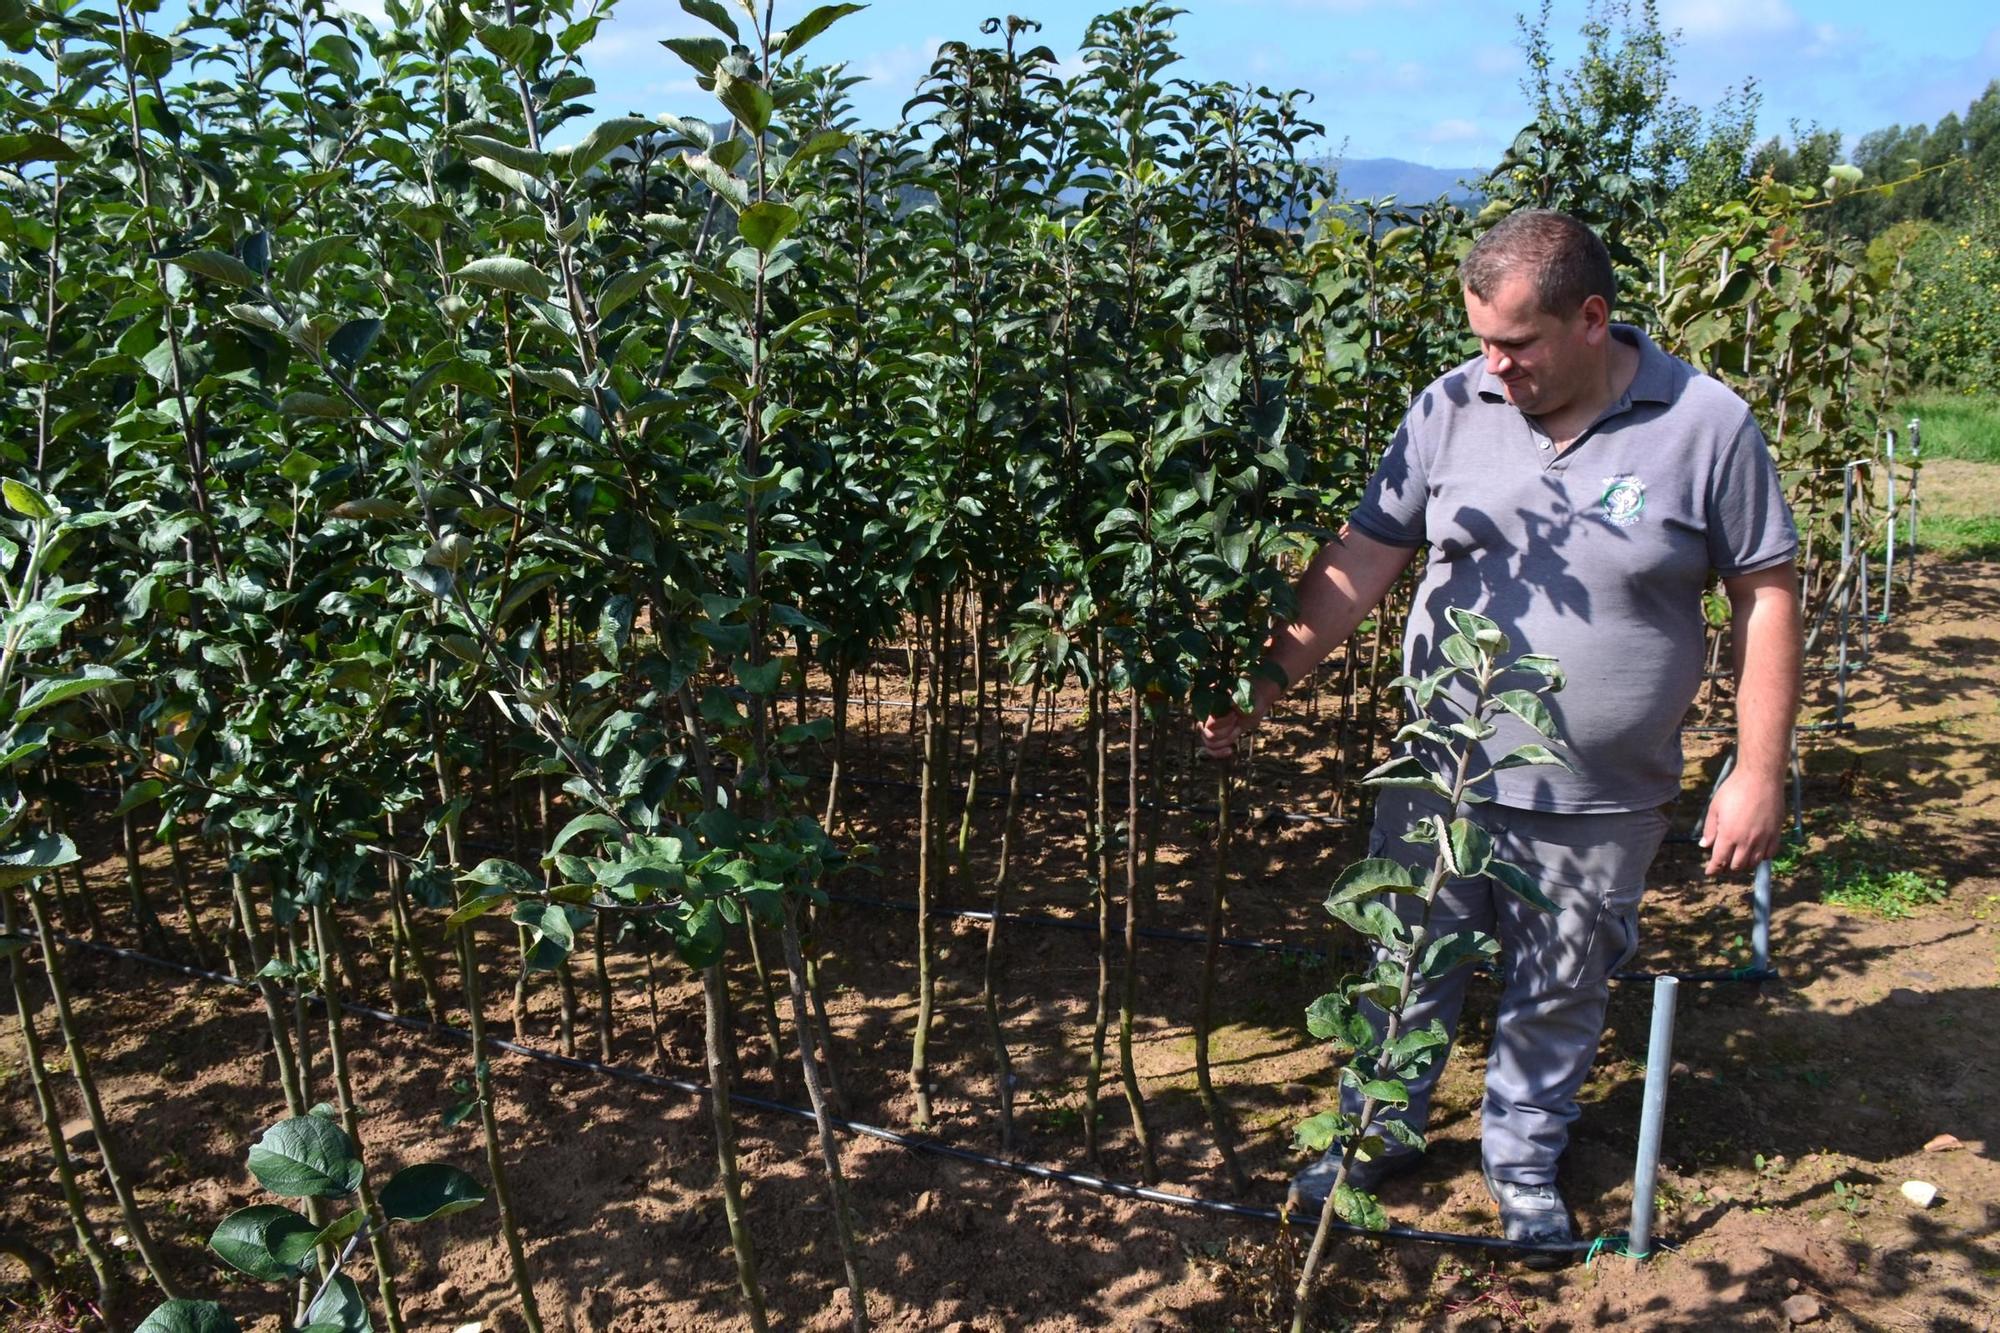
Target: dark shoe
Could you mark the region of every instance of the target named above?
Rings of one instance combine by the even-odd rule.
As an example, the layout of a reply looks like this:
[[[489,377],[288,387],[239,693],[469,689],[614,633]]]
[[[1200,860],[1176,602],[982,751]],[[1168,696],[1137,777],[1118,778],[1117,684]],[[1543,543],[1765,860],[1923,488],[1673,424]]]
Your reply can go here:
[[[1506,1240],[1526,1245],[1566,1244],[1574,1240],[1574,1234],[1567,1207],[1559,1191],[1551,1184],[1527,1184],[1498,1180],[1483,1172],[1486,1188],[1498,1207]],[[1545,1271],[1563,1267],[1573,1257],[1566,1252],[1532,1251],[1523,1255],[1523,1264],[1532,1269]]]
[[[1286,1211],[1316,1219],[1332,1192],[1340,1169],[1341,1151],[1334,1146],[1294,1176],[1286,1199]],[[1400,1151],[1366,1161],[1357,1160],[1350,1166],[1347,1185],[1372,1196],[1388,1181],[1416,1169],[1423,1162],[1423,1154],[1416,1151]]]

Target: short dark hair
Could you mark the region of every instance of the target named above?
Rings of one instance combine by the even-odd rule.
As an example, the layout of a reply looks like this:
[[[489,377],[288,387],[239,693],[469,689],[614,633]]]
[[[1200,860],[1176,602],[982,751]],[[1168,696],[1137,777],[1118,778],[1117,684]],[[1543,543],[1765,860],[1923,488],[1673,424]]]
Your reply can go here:
[[[1608,306],[1615,306],[1616,278],[1606,246],[1588,226],[1571,215],[1556,210],[1528,209],[1509,213],[1478,239],[1459,266],[1463,287],[1483,300],[1491,300],[1504,279],[1519,274],[1532,278],[1542,310],[1550,314],[1566,316],[1576,311],[1591,294],[1602,296]]]

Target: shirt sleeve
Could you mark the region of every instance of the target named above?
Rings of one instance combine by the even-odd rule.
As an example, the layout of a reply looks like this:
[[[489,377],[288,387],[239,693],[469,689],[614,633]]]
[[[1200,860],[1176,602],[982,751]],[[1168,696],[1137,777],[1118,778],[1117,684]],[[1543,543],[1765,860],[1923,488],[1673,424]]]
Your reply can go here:
[[[1426,543],[1425,511],[1428,498],[1427,459],[1413,436],[1410,419],[1407,415],[1384,453],[1354,509],[1350,512],[1347,522],[1367,536],[1388,545],[1414,549]]]
[[[1764,436],[1747,411],[1741,428],[1719,455],[1710,479],[1707,539],[1711,567],[1725,577],[1757,572],[1795,557],[1799,543],[1794,521],[1784,496],[1782,483]]]

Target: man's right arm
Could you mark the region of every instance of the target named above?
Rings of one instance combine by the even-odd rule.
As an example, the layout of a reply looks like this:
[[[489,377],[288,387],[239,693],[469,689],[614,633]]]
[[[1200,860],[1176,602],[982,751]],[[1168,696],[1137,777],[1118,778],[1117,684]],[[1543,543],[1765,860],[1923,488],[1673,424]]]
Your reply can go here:
[[[1397,576],[1410,564],[1416,550],[1379,541],[1345,525],[1336,537],[1322,547],[1298,584],[1296,618],[1275,627],[1265,660],[1275,666],[1286,682],[1296,682],[1315,668],[1377,606]],[[1262,677],[1253,685],[1254,708],[1247,714],[1239,710],[1202,720],[1197,729],[1206,751],[1214,758],[1227,758],[1232,752],[1237,739],[1255,728],[1285,687]]]

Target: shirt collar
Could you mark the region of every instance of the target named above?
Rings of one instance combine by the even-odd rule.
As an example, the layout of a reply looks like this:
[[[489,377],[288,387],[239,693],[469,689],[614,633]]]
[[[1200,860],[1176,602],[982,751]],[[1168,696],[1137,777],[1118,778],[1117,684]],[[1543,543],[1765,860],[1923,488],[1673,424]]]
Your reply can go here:
[[[1622,401],[1627,404],[1641,401],[1667,403],[1673,400],[1674,360],[1655,344],[1643,330],[1634,325],[1612,323],[1612,336],[1639,349],[1640,361],[1633,380]],[[1504,388],[1500,380],[1489,371],[1482,356],[1478,362],[1476,391],[1482,399],[1492,402],[1505,402]]]

